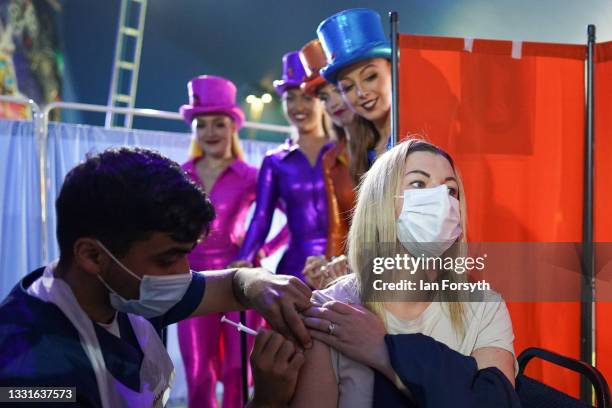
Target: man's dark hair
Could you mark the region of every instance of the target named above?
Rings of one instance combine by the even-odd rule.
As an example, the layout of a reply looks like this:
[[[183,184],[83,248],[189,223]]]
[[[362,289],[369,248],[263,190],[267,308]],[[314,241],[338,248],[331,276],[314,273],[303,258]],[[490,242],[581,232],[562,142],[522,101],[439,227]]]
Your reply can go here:
[[[215,217],[214,209],[205,192],[187,177],[178,164],[156,152],[139,148],[118,148],[87,156],[86,161],[73,168],[66,177],[56,202],[57,220],[57,236],[62,264],[72,261],[74,243],[81,237],[92,237],[98,239],[112,252],[118,256],[125,255],[133,242],[147,239],[155,232],[168,233],[174,240],[184,243],[196,241],[203,234],[207,234],[210,223]]]

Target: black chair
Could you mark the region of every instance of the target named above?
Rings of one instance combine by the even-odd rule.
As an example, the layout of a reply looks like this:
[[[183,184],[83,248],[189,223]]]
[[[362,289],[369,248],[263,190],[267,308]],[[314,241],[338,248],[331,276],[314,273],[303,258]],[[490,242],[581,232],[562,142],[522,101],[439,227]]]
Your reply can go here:
[[[519,373],[516,379],[516,390],[524,408],[592,408],[591,404],[583,402],[525,375],[524,371],[529,361],[536,357],[546,361],[573,371],[587,378],[594,388],[598,408],[610,408],[610,393],[608,385],[602,374],[594,367],[584,362],[545,350],[537,348],[528,348],[521,353],[518,358],[519,368]]]

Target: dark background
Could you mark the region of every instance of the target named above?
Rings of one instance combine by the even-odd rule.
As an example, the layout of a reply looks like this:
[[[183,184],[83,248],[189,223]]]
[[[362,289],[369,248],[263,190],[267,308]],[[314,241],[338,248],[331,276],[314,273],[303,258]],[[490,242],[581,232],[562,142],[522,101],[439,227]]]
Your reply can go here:
[[[274,97],[273,102],[265,107],[261,122],[286,124],[270,83],[280,75],[281,57],[285,52],[298,49],[316,36],[315,29],[320,21],[338,11],[354,7],[368,7],[379,11],[388,32],[388,10],[399,11],[401,32],[432,35],[577,43],[586,41],[586,24],[598,24],[598,41],[612,40],[612,2],[607,0],[572,1],[540,0],[401,0],[358,1],[338,0],[283,1],[273,0],[148,0],[136,107],[175,111],[187,100],[186,84],[192,77],[203,74],[223,75],[238,86],[238,96],[248,117],[248,107],[244,101],[246,95],[270,92]],[[120,0],[64,0],[60,17],[59,35],[64,54],[63,100],[106,105],[108,98]],[[166,130],[187,131],[187,126],[179,122],[136,118],[134,127]],[[63,121],[103,125],[104,115],[63,111]]]

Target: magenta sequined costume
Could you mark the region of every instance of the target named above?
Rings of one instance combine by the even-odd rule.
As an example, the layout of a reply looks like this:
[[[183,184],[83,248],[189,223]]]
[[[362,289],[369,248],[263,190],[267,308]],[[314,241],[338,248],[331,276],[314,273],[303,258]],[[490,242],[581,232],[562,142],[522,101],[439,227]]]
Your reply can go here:
[[[224,384],[223,408],[238,408],[243,406],[241,395],[241,370],[239,334],[232,326],[220,322],[221,314],[216,313],[205,316],[191,318],[178,323],[179,344],[184,363],[188,387],[189,407],[194,408],[216,407],[216,381],[220,380]],[[244,232],[244,227],[248,211],[255,199],[257,176],[257,169],[240,160],[236,160],[221,173],[209,193],[209,197],[215,209],[216,216],[210,227],[210,234],[196,246],[189,256],[190,268],[199,271],[223,269],[236,258]],[[265,252],[272,252],[287,241],[287,232],[282,230],[277,237],[263,248]],[[183,168],[195,183],[202,184],[196,169],[197,158],[184,164]],[[247,325],[256,328],[261,325],[261,319],[254,311],[247,311]],[[239,321],[239,312],[226,313],[227,317],[235,321]],[[253,338],[249,337],[249,350],[252,346]]]
[[[268,234],[275,208],[280,200],[285,209],[290,236],[289,245],[277,267],[277,273],[291,275],[303,279],[302,272],[307,257],[313,255],[325,255],[328,227],[327,199],[322,167],[322,156],[333,144],[327,144],[320,150],[315,166],[311,166],[306,156],[299,150],[299,146],[290,140],[276,149],[268,152],[261,165],[257,187],[256,209],[237,259],[252,261]]]

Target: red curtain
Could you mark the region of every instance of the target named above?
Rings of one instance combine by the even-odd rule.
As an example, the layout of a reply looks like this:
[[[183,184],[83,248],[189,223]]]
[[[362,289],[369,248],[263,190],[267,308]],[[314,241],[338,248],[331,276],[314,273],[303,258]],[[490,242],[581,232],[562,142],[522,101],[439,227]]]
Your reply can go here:
[[[416,133],[447,150],[453,157],[464,180],[468,209],[468,239],[472,242],[580,242],[582,238],[585,106],[584,77],[585,46],[434,37],[400,35],[400,67],[399,71],[400,135],[402,139]],[[515,348],[517,355],[527,347],[541,347],[576,358],[580,355],[580,302],[513,302],[507,299],[516,335]],[[535,361],[530,366],[528,374],[573,395],[579,394],[579,376]],[[605,363],[600,356],[601,367],[609,371],[611,362]],[[610,351],[601,346],[598,352],[610,356]]]

